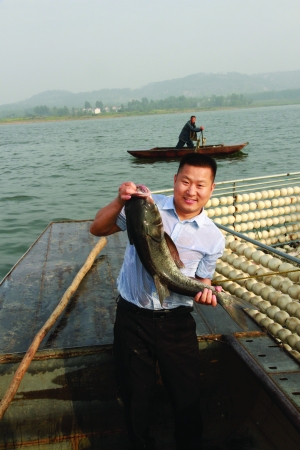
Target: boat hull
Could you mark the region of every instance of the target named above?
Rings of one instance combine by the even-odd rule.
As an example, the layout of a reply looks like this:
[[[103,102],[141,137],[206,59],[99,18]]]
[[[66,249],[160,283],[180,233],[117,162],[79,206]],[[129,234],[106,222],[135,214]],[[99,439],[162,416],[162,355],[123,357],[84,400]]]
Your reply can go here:
[[[127,150],[128,153],[137,158],[165,159],[173,159],[180,158],[189,153],[196,153],[208,155],[213,157],[218,156],[224,156],[233,154],[239,152],[249,143],[244,141],[244,143],[229,145],[220,144],[214,145],[208,145],[202,146],[198,148],[183,148],[179,149],[172,147],[157,147],[147,150]]]

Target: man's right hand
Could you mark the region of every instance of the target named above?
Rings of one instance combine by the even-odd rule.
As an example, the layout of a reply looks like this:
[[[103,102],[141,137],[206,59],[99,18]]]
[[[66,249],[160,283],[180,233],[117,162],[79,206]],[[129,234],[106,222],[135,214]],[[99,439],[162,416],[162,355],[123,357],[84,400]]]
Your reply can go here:
[[[119,188],[118,199],[119,202],[124,205],[126,201],[130,199],[132,194],[136,193],[137,192],[137,188],[135,184],[134,183],[129,181],[130,182],[125,182],[121,184]]]
[[[202,126],[198,127],[200,128],[200,131],[204,131],[204,127]]]

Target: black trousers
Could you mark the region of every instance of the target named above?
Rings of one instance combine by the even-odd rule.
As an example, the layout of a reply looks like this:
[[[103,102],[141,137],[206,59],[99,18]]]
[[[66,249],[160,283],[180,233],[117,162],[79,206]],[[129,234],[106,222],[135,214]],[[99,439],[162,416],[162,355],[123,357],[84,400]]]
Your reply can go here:
[[[200,367],[198,344],[195,329],[195,322],[190,313],[188,308],[184,308],[179,314],[156,319],[143,316],[138,313],[139,308],[129,310],[118,304],[114,329],[114,354],[116,366],[116,375],[120,394],[124,404],[125,416],[129,436],[134,449],[154,449],[155,445],[149,434],[149,403],[156,380],[156,363],[158,362],[163,382],[170,393],[174,410],[175,428],[175,438],[178,450],[199,450],[201,446],[202,424],[199,408],[199,389]]]
[[[186,144],[188,148],[194,148],[194,144],[192,140],[189,139],[187,142],[180,140],[178,142],[175,148],[183,148],[185,145]]]

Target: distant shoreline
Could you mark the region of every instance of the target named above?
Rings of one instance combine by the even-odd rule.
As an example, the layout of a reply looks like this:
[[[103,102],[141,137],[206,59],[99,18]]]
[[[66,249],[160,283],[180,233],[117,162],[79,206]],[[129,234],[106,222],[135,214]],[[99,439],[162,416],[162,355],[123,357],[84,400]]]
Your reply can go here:
[[[211,111],[246,109],[250,109],[264,107],[279,106],[288,106],[300,104],[300,100],[295,102],[271,103],[253,104],[246,106],[205,108],[199,108],[180,110],[157,110],[146,112],[140,112],[108,113],[90,116],[82,116],[78,117],[74,116],[67,116],[55,117],[51,116],[47,117],[30,117],[8,118],[0,119],[0,125],[22,124],[51,122],[74,121],[90,120],[113,119],[128,117],[134,117],[152,115],[174,114],[187,113],[195,113]]]

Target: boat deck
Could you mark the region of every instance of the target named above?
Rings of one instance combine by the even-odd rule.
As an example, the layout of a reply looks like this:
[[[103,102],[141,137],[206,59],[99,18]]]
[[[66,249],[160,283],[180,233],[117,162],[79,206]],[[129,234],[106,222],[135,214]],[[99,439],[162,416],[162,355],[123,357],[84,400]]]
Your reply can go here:
[[[117,297],[116,280],[122,261],[127,239],[126,233],[119,233],[108,237],[108,241],[55,326],[49,331],[22,382],[17,394],[0,423],[0,449],[38,448],[55,450],[62,449],[84,449],[123,450],[127,444],[124,420],[115,385],[112,353],[113,327]],[[208,448],[225,449],[224,442],[234,438],[232,448],[298,449],[300,445],[300,395],[299,391],[300,365],[253,320],[243,311],[243,307],[254,308],[251,303],[241,300],[237,303],[238,317],[237,322],[220,306],[213,308],[197,305],[193,313],[196,322],[200,353],[203,365],[202,382],[202,415],[206,417],[205,434]],[[4,394],[21,359],[35,335],[55,308],[84,262],[98,239],[89,233],[90,221],[51,223],[29,250],[13,268],[0,284],[0,399]],[[158,449],[174,449],[172,414],[170,402],[160,380],[159,373],[152,416],[152,431],[157,440]],[[259,421],[269,428],[268,439],[260,428]],[[250,443],[254,436],[261,446],[242,446]]]

